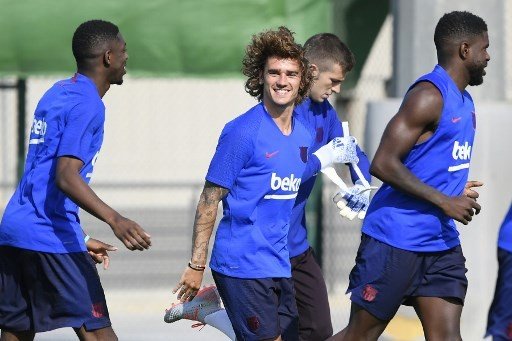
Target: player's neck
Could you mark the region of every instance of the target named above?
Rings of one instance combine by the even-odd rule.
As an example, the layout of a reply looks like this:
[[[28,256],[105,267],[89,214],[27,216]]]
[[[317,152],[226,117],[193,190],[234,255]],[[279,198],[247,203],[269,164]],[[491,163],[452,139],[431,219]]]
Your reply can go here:
[[[462,69],[460,65],[453,64],[447,63],[446,62],[442,64],[440,62],[439,65],[443,68],[453,81],[461,93],[463,93],[469,82],[469,75],[466,74]]]
[[[283,135],[287,136],[291,134],[292,130],[292,117],[291,115],[289,116],[281,116],[277,118],[273,118],[273,119],[277,126],[283,134]]]
[[[271,106],[273,105],[268,106],[264,103],[265,108],[267,112],[272,118],[278,127],[284,135],[289,135],[292,130],[292,117],[294,105],[284,106],[286,107],[276,106]]]
[[[99,96],[102,98],[109,89],[110,87],[110,83],[109,83],[104,75],[96,71],[85,68],[78,68],[77,72],[87,77],[92,80],[95,84],[98,91]]]

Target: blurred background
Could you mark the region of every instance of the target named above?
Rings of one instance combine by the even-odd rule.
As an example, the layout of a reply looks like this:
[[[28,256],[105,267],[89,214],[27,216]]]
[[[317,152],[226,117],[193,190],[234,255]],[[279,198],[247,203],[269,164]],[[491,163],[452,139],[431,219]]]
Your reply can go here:
[[[254,33],[284,25],[295,32],[297,41],[303,44],[310,35],[322,32],[333,32],[346,42],[356,56],[357,64],[343,85],[343,92],[332,100],[342,119],[350,122],[352,134],[357,137],[371,159],[378,145],[384,127],[400,105],[401,99],[411,82],[434,67],[436,58],[433,36],[435,24],[444,13],[454,10],[467,10],[482,17],[488,23],[491,59],[483,85],[468,89],[475,100],[477,113],[477,136],[473,151],[470,177],[486,183],[480,191],[483,210],[469,226],[459,226],[468,269],[469,288],[462,318],[462,332],[464,340],[482,340],[484,335],[487,311],[492,298],[497,270],[496,251],[497,231],[512,197],[509,170],[512,165],[511,143],[508,136],[512,123],[512,1],[496,0],[236,0],[132,0],[116,1],[0,0],[0,215],[13,192],[22,171],[33,112],[40,97],[57,80],[71,76],[76,71],[70,45],[72,35],[78,24],[90,19],[103,19],[117,23],[126,41],[129,55],[128,73],[122,86],[113,86],[103,98],[107,108],[104,142],[91,185],[101,198],[122,213],[136,221],[152,235],[153,248],[141,253],[124,250],[107,225],[81,212],[84,229],[93,237],[121,247],[113,256],[109,271],[99,269],[114,325],[120,340],[224,340],[223,334],[208,326],[201,331],[189,330],[191,323],[183,321],[170,325],[163,323],[163,311],[175,299],[171,293],[190,257],[192,224],[196,205],[218,137],[225,123],[244,112],[257,102],[244,91],[244,80],[240,71],[245,47]],[[334,328],[337,332],[347,324],[350,302],[345,292],[360,237],[360,222],[348,222],[339,216],[331,200],[336,188],[326,180],[318,182],[308,207],[309,239],[320,257],[328,287]],[[381,340],[423,340],[421,327],[412,309],[402,308],[389,326]],[[35,340],[71,340],[76,338],[70,329],[40,334]],[[214,283],[208,273],[204,283]]]

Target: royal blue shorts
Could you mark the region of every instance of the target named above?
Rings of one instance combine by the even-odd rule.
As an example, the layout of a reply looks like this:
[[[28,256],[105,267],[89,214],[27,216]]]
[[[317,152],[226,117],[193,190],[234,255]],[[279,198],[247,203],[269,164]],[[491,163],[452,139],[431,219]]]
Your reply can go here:
[[[104,294],[94,262],[87,252],[81,252],[65,254],[52,254],[5,246],[0,246],[0,329],[11,331],[27,331],[42,332],[64,327],[80,328],[84,326],[87,331],[104,328],[111,325]]]
[[[502,248],[498,248],[498,259],[499,267],[494,296],[488,315],[487,329],[485,337],[492,335],[494,340],[512,340],[512,265],[512,253]]]
[[[236,335],[238,341],[270,339],[281,335],[283,340],[294,341],[299,339],[298,326],[298,314],[294,295],[293,282],[291,278],[276,278],[248,279],[231,277],[212,271],[213,276]]]
[[[465,261],[460,245],[445,251],[435,252],[415,252],[399,249],[377,240],[363,233],[356,259],[356,264],[350,274],[350,280],[347,292],[351,292],[351,301],[381,320],[388,321],[395,315],[401,304],[411,304],[410,299],[417,297],[436,297],[456,299],[463,305],[467,288]]]

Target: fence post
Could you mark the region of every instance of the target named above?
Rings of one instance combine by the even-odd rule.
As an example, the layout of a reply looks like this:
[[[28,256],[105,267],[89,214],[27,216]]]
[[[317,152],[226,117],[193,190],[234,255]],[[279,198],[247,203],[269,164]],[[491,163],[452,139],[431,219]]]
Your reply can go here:
[[[16,86],[17,90],[18,107],[17,114],[17,177],[18,183],[23,173],[25,158],[25,139],[26,123],[25,119],[26,113],[26,78],[18,78]]]

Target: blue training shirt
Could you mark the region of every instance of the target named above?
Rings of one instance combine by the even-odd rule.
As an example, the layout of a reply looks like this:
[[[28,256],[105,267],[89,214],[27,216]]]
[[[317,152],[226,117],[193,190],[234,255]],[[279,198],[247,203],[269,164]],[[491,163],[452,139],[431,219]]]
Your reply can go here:
[[[290,215],[301,181],[308,157],[308,151],[313,139],[309,130],[294,115],[292,119],[292,133],[285,137],[265,109],[263,103],[259,103],[244,114],[226,124],[220,136],[216,151],[207,173],[206,180],[230,190],[223,200],[223,216],[217,229],[210,262],[210,266],[213,270],[228,276],[240,278],[292,277],[287,242]]]
[[[445,70],[437,64],[432,72],[421,77],[409,89],[418,83],[426,81],[435,85],[442,95],[444,104],[437,128],[429,139],[414,146],[402,162],[420,181],[449,196],[458,196],[462,194],[467,180],[476,125],[475,110],[473,100],[467,91],[461,92]],[[441,209],[427,202],[395,189],[384,183],[374,196],[363,223],[362,232],[392,246],[410,251],[427,252],[442,251],[460,244],[454,220],[443,213]]]
[[[85,182],[89,183],[103,139],[105,112],[105,108],[94,82],[86,76],[77,73],[74,77],[57,82],[45,93],[37,105],[30,133],[28,150],[24,173],[16,190],[5,210],[0,227],[0,244],[43,252],[54,253],[65,253],[86,251],[78,211],[78,206],[67,197],[55,184],[55,172],[58,156],[70,156],[80,159],[85,164],[79,172]]]
[[[341,123],[333,106],[326,100],[322,102],[316,102],[307,97],[301,104],[297,106],[295,110],[297,117],[305,126],[311,130],[315,138],[312,146],[309,150],[311,154],[334,138],[343,136],[342,127]],[[307,238],[306,215],[306,208],[307,202],[316,181],[316,174],[315,174],[307,179],[304,175],[292,212],[288,237],[288,244],[290,257],[294,257],[303,253],[310,247]],[[357,146],[357,151],[359,159],[358,165],[366,179],[370,182],[371,178],[369,171],[369,162],[367,157],[361,149]],[[354,182],[359,177],[350,166],[351,176]]]
[[[503,221],[499,231],[498,243],[498,247],[499,247],[506,250],[510,252],[512,252],[512,203],[511,205],[508,212]]]

